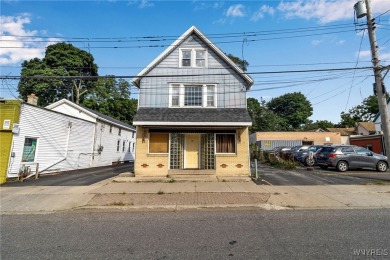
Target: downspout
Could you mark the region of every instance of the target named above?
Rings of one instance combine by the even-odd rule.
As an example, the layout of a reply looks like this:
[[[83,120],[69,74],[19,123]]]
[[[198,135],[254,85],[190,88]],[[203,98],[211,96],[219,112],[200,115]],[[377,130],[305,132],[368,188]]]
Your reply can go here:
[[[92,166],[94,158],[94,152],[96,141],[96,134],[98,121],[97,120],[94,126],[93,136],[93,140],[92,153],[91,153],[92,155],[90,161],[89,167],[93,167]]]
[[[41,173],[50,168],[65,160],[66,160],[68,152],[70,136],[72,124],[73,123],[69,121],[68,124],[68,131],[66,143],[66,146],[64,158],[54,163],[43,169],[38,172]]]

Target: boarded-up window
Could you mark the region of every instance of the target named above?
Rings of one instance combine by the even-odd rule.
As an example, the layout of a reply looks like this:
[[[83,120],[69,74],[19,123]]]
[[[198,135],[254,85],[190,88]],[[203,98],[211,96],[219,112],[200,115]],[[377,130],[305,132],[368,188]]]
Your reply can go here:
[[[169,138],[169,134],[167,133],[150,133],[149,140],[149,153],[168,153]]]
[[[216,134],[216,152],[219,153],[235,153],[236,151],[235,139],[235,135],[233,134]]]

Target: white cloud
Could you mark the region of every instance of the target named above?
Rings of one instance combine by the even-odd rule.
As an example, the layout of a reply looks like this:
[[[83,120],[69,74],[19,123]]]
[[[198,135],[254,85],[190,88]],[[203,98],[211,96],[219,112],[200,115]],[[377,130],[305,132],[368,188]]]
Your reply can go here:
[[[321,44],[322,40],[312,40],[311,43],[312,45],[316,46],[320,44]]]
[[[226,13],[226,16],[229,17],[241,17],[245,16],[245,7],[243,5],[239,4],[235,5],[233,5],[229,7]]]
[[[297,0],[299,1],[287,2],[283,1],[279,3],[278,10],[282,12],[286,18],[300,18],[308,20],[311,19],[315,19],[324,24],[336,21],[349,19],[353,19],[354,13],[353,6],[356,1],[346,0]],[[373,0],[372,3],[372,7],[374,14],[382,13],[390,9],[390,1],[386,0]]]
[[[360,56],[358,57],[360,58],[371,57],[371,51],[369,50],[361,50],[360,53],[358,52],[355,53],[356,57]]]
[[[37,42],[43,39],[33,37],[39,33],[35,30],[31,31],[25,29],[25,25],[31,23],[30,15],[26,13],[16,16],[0,16],[0,38],[3,44],[2,48],[0,48],[0,65],[8,65],[21,63],[22,61],[27,60],[34,58],[42,58],[44,55],[45,49],[50,43],[49,42],[53,40],[57,40],[59,39],[51,38],[47,39],[47,41],[43,42]]]
[[[203,2],[193,1],[194,6],[195,4],[194,11],[198,11],[210,9],[219,9],[223,7],[224,3],[222,2],[213,2],[215,3],[209,2]]]
[[[152,7],[155,5],[148,0],[141,0],[139,6],[139,8],[143,8]]]
[[[259,10],[256,11],[251,18],[252,19],[250,20],[255,22],[259,20],[260,19],[264,18],[264,15],[267,14],[273,16],[275,12],[275,10],[274,8],[267,5],[264,5],[260,7]]]

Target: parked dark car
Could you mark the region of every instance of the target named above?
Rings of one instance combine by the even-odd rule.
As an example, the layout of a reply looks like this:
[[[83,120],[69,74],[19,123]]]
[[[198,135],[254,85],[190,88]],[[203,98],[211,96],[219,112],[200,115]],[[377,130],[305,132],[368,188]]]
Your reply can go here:
[[[296,149],[296,151],[292,153],[294,160],[299,162],[301,157],[302,157],[302,154],[311,146],[309,145],[304,145],[300,147],[299,147],[297,151]]]
[[[344,145],[340,146],[330,146],[321,148],[315,155],[316,162],[321,168],[325,169],[329,167],[335,167],[338,171],[343,172],[347,171],[348,169],[365,168],[371,168],[381,172],[387,171],[388,167],[387,156],[382,155],[374,153],[367,149],[361,147],[349,145]]]
[[[270,149],[270,153],[271,153],[282,158],[284,158],[286,152],[290,150],[291,148],[292,147],[285,146],[281,146],[279,147],[274,147],[271,151]]]
[[[322,145],[311,145],[313,146],[309,146],[308,149],[301,152],[297,153],[297,160],[303,164],[307,166],[314,166],[316,163],[315,157],[314,156],[318,150],[326,146]]]
[[[292,149],[286,151],[285,154],[286,159],[293,159],[293,156],[295,152],[299,150],[300,147],[302,147],[302,145],[297,145],[299,146],[295,146],[291,148]]]

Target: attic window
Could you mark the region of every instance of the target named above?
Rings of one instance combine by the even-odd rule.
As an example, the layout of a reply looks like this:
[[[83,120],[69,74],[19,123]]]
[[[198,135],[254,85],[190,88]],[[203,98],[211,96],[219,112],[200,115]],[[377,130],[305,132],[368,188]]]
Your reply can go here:
[[[191,67],[202,68],[207,67],[207,50],[205,49],[197,49],[193,48],[195,49],[181,49],[180,52],[180,61],[179,63],[180,67]]]

